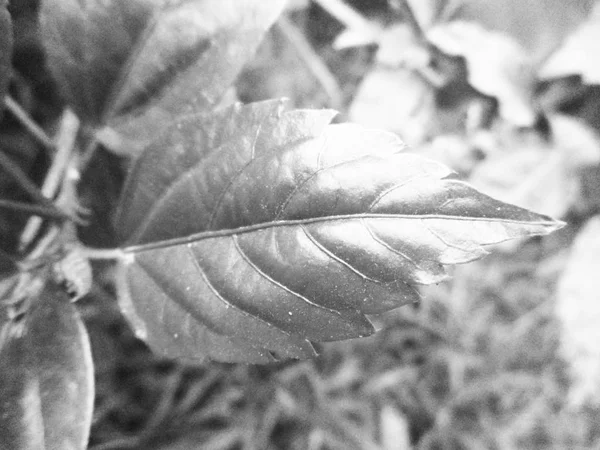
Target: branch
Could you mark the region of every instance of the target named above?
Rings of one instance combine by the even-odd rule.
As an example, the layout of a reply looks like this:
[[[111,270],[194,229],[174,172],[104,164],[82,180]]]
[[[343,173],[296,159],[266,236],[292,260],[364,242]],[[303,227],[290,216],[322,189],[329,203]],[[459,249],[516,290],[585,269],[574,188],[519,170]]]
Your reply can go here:
[[[276,24],[277,28],[296,50],[299,56],[327,94],[334,109],[340,110],[343,105],[343,96],[337,81],[328,68],[314,50],[303,34],[298,29],[294,24],[285,17],[281,17]]]
[[[6,107],[27,130],[30,134],[48,150],[54,150],[54,144],[52,140],[45,132],[28,114],[11,96],[5,96],[4,103]]]
[[[55,208],[49,208],[45,206],[38,205],[3,199],[0,199],[0,209],[4,209],[33,215],[46,218],[53,219],[65,220],[69,218],[66,214]]]
[[[38,187],[21,168],[8,157],[4,152],[0,151],[0,165],[13,180],[35,201],[48,209],[54,209],[58,215],[65,216],[47,197],[45,197]]]

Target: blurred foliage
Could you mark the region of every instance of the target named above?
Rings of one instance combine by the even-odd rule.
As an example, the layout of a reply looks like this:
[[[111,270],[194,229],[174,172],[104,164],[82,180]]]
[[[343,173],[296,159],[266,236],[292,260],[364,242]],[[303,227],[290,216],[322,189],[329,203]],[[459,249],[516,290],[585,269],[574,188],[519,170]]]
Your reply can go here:
[[[600,398],[590,397],[574,407],[569,397],[574,385],[563,328],[577,331],[556,314],[557,286],[578,231],[600,211],[600,169],[597,133],[600,129],[600,87],[597,83],[598,58],[574,58],[556,68],[574,39],[587,39],[593,2],[449,1],[384,1],[354,0],[345,2],[380,33],[363,36],[366,45],[336,50],[335,41],[347,27],[322,1],[298,2],[268,36],[255,59],[237,81],[237,96],[245,102],[281,96],[290,97],[295,107],[337,107],[343,119],[349,117],[399,132],[418,151],[444,161],[462,176],[515,202],[520,198],[532,209],[554,208],[570,225],[552,237],[530,240],[472,265],[457,268],[451,281],[423,290],[423,302],[374,319],[381,332],[365,340],[327,345],[317,360],[262,366],[207,364],[201,366],[157,359],[129,330],[118,310],[109,282],[111,266],[97,264],[95,288],[79,305],[90,331],[96,369],[97,395],[90,449],[404,449],[406,441],[417,450],[508,449],[595,449],[600,447]],[[52,132],[64,106],[44,65],[38,31],[37,0],[10,2],[15,38],[11,95],[38,124]],[[91,164],[89,181],[80,187],[82,203],[92,209],[94,228],[81,228],[79,237],[89,245],[109,247],[115,242],[109,214],[122,184],[125,162],[101,151]],[[492,75],[509,88],[491,92],[470,76],[483,52],[493,54],[497,47],[466,51],[472,37],[450,50],[448,40],[426,30],[455,27],[458,20],[478,23],[479,32],[520,54]],[[41,182],[49,161],[44,151],[8,111],[0,123],[0,146],[33,180]],[[26,216],[5,214],[0,214],[0,240],[3,252],[12,252]],[[534,120],[526,124],[501,111],[507,97],[533,113]],[[2,198],[22,200],[24,195],[1,173],[0,186]],[[598,276],[600,260],[596,253],[586,262],[587,277]],[[418,28],[398,5],[414,5]],[[589,38],[574,48],[598,50],[598,40]],[[290,26],[302,36],[303,51],[289,30]]]

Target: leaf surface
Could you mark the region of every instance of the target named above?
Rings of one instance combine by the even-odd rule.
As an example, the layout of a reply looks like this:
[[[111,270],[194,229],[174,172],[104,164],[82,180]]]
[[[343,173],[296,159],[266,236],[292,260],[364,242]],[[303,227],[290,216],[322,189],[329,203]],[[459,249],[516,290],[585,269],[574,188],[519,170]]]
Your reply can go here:
[[[0,98],[4,99],[7,93],[11,75],[13,43],[13,32],[11,16],[7,9],[8,4],[8,0],[1,0],[0,3]],[[4,107],[0,107],[0,111]]]
[[[285,4],[284,0],[252,1],[222,0],[121,0],[80,2],[75,0],[45,0],[42,9],[42,24],[50,66],[68,98],[80,114],[120,134],[122,151],[133,155],[159,130],[179,115],[214,107],[232,84],[239,71],[257,47],[264,33],[278,16]]]
[[[263,362],[285,358],[303,358],[314,354],[310,341],[330,341],[365,336],[375,331],[364,314],[379,313],[420,299],[415,285],[438,282],[446,277],[443,265],[467,262],[485,255],[483,246],[522,236],[548,233],[561,225],[549,218],[489,198],[463,182],[448,178],[451,171],[439,163],[403,151],[404,146],[394,134],[349,124],[328,125],[332,111],[285,110],[279,101],[232,107],[223,118],[208,126],[198,119],[180,122],[140,156],[127,184],[117,224],[128,243],[124,250],[129,256],[122,269],[121,296],[125,311],[137,330],[157,350],[167,355],[233,361]]]
[[[596,56],[600,50],[600,3],[597,3],[593,11],[585,22],[578,27],[571,35],[567,37],[559,49],[554,52],[542,68],[540,73],[541,77],[548,79],[566,77],[574,75],[578,75],[582,77],[583,81],[588,84],[600,84],[600,64]]]
[[[3,300],[0,342],[0,437],[3,447],[16,450],[71,449],[86,449],[92,416],[94,394],[92,361],[87,333],[75,307],[64,292],[51,283],[39,287],[40,280],[33,280],[28,290],[32,304],[28,311],[11,318],[4,315],[12,307],[6,305],[7,298]]]

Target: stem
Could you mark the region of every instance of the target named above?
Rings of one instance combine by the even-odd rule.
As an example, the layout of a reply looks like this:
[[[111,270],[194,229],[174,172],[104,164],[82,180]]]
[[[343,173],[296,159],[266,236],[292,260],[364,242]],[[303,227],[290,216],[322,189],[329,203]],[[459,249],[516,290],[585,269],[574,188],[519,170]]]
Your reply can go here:
[[[422,42],[427,42],[426,35],[423,29],[415,15],[413,10],[407,0],[389,0],[390,6],[394,9],[400,12],[412,30],[413,34],[416,38]]]
[[[343,105],[343,98],[342,93],[337,81],[328,68],[316,53],[305,37],[292,22],[285,17],[281,17],[276,24],[277,28],[296,50],[299,56],[330,98],[331,106],[336,109],[340,109]]]
[[[14,211],[26,213],[40,217],[63,220],[70,218],[61,211],[54,207],[49,208],[49,207],[38,205],[14,201],[2,199],[0,199],[0,209],[6,209]]]
[[[48,197],[54,197],[59,187],[62,183],[66,169],[70,161],[79,127],[79,122],[76,116],[67,109],[62,116],[57,138],[57,150],[51,165],[47,173],[42,186],[42,194]],[[40,217],[32,217],[27,223],[21,235],[20,242],[20,248],[24,249],[34,240],[41,226],[42,221]]]
[[[48,197],[54,197],[60,185],[75,145],[75,142],[79,128],[79,121],[76,115],[71,111],[67,109],[62,113],[61,124],[56,139],[56,143],[57,151],[43,183],[42,188],[42,193]]]
[[[35,201],[49,209],[54,209],[58,215],[65,215],[45,196],[43,194],[38,187],[18,165],[12,161],[12,159],[0,151],[0,165],[15,182]]]
[[[4,103],[6,107],[15,117],[28,131],[30,134],[48,150],[54,150],[54,144],[52,140],[45,132],[28,114],[13,98],[7,95],[4,100]]]
[[[96,133],[94,133],[81,155],[78,165],[78,169],[80,173],[83,173],[86,169],[91,161],[98,147],[99,143]]]
[[[85,247],[81,247],[80,250],[82,255],[88,259],[93,260],[122,260],[128,258],[128,257],[123,250],[119,248],[115,248],[105,249]]]
[[[375,30],[379,28],[365,18],[356,10],[345,3],[341,0],[314,0],[314,1],[348,29],[363,29],[367,30],[371,29]]]

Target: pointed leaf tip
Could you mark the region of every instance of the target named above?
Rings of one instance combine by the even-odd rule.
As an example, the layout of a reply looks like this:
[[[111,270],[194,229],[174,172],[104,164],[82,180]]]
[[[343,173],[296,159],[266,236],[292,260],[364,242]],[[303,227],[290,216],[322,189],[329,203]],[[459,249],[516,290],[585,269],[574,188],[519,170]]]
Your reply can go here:
[[[563,223],[489,197],[464,182],[449,178],[452,172],[442,164],[404,151],[405,146],[394,134],[350,124],[330,125],[331,111],[286,111],[281,102],[266,102],[232,107],[215,118],[196,116],[176,125],[137,160],[128,178],[117,220],[128,242],[124,249],[133,259],[122,270],[122,297],[127,315],[155,349],[166,355],[229,361],[266,362],[281,358],[304,358],[315,354],[311,343],[367,336],[375,331],[365,315],[384,312],[419,299],[418,284],[436,283],[447,277],[443,265],[465,263],[486,255],[485,246],[516,238],[549,233],[561,227]]]

